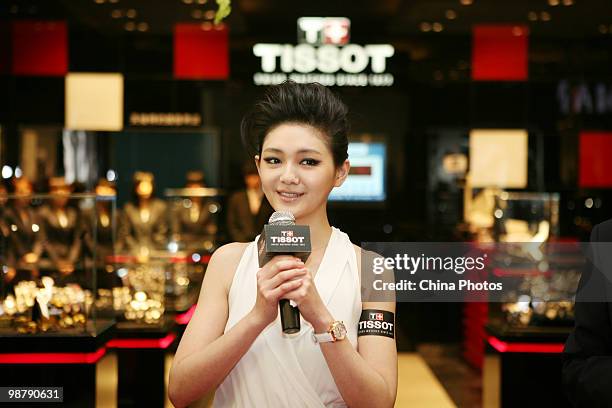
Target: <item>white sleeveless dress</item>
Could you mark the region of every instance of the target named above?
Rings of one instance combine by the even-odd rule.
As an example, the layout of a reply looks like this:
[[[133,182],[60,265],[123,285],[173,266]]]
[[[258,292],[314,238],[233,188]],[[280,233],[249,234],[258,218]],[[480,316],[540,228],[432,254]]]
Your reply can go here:
[[[312,326],[301,317],[301,331],[293,335],[283,335],[279,315],[256,339],[249,349],[216,390],[213,407],[346,407],[320,348],[312,339]],[[334,319],[343,321],[347,328],[347,339],[357,350],[357,328],[362,308],[360,281],[354,248],[347,235],[332,226],[332,233],[314,280],[317,290]],[[259,236],[246,247],[234,276],[228,298],[229,310],[225,333],[244,317],[254,306],[256,299],[256,273],[258,269],[257,242]]]

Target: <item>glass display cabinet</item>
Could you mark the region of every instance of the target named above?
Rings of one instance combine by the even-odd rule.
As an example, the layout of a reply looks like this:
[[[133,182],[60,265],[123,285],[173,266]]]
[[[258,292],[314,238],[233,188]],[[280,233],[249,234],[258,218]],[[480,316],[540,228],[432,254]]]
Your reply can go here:
[[[96,295],[99,289],[112,286],[113,272],[104,262],[105,254],[112,249],[115,206],[114,197],[91,194],[72,194],[62,186],[52,186],[52,194],[31,194],[30,187],[17,184],[16,193],[2,197],[0,207],[0,262],[2,270],[2,278],[0,282],[0,332],[22,334],[96,332],[98,316],[96,309]]]

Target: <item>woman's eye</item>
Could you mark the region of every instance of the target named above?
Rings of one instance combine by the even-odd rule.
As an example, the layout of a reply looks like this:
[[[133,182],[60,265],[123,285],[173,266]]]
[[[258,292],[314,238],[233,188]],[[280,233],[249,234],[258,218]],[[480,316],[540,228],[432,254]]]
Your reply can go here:
[[[270,164],[276,164],[280,163],[280,160],[276,158],[272,157],[262,159],[267,163]]]
[[[315,166],[321,162],[319,160],[311,159],[304,159],[303,158],[302,163],[307,165],[310,166]]]

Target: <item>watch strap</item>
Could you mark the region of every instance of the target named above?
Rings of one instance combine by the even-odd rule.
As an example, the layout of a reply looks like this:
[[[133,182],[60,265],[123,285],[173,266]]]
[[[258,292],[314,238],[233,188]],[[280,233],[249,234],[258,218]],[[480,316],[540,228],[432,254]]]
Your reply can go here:
[[[313,339],[315,343],[320,343],[331,342],[335,341],[331,333],[327,332],[317,334],[313,332]]]

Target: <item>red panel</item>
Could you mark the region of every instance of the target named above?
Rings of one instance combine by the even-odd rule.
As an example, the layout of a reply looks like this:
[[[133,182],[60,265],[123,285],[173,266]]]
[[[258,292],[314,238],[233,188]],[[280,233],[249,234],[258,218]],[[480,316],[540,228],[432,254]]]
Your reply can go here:
[[[171,333],[163,338],[155,339],[116,339],[110,340],[107,344],[108,347],[125,349],[130,348],[153,348],[166,349],[174,341],[176,337],[176,333]]]
[[[217,26],[207,23],[200,24],[180,23],[174,26],[174,77],[180,79],[223,80],[228,79],[229,73],[228,30],[224,23]]]
[[[0,354],[0,364],[95,364],[106,352],[106,348],[104,347],[92,353],[6,353]]]
[[[473,29],[472,68],[472,79],[476,81],[525,81],[528,77],[528,41],[529,31],[527,26],[517,25],[475,25]]]
[[[564,343],[524,343],[504,342],[492,336],[488,336],[488,343],[500,353],[562,353],[564,347]]]
[[[583,132],[580,134],[579,161],[579,187],[612,187],[612,160],[609,159],[612,155],[612,132]]]
[[[67,24],[62,21],[42,21],[22,20],[13,22],[12,29],[12,72],[16,75],[47,76],[63,76],[67,73],[68,63]]]
[[[184,313],[175,316],[175,320],[177,324],[182,325],[187,325],[191,319],[195,311],[196,307],[196,305],[192,305],[188,311]]]

